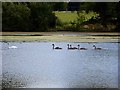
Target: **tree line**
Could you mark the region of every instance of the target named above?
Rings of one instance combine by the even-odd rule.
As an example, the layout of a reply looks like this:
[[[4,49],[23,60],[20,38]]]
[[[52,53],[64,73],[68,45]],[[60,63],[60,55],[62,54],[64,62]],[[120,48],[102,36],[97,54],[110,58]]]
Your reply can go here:
[[[46,3],[37,3],[35,2],[29,3],[30,2],[26,3],[16,2],[12,3],[14,2],[6,3],[7,2],[3,3],[2,2],[2,7],[3,11],[2,15],[3,19],[2,21],[3,31],[48,31],[50,27],[51,28],[54,28],[55,26],[56,18],[54,14],[53,12],[52,14],[52,10],[50,5]]]
[[[2,2],[2,30],[5,31],[47,31],[54,30],[56,26],[56,23],[57,17],[56,17],[54,12],[52,11],[77,11],[79,16],[79,12],[83,11],[84,10],[86,12],[93,11],[98,13],[100,17],[101,18],[99,18],[95,20],[89,20],[92,21],[96,21],[103,24],[105,27],[107,22],[111,22],[116,23],[116,31],[119,30],[120,26],[120,3],[118,2],[76,2],[68,2],[70,3],[62,2]],[[79,22],[78,23],[79,25]]]

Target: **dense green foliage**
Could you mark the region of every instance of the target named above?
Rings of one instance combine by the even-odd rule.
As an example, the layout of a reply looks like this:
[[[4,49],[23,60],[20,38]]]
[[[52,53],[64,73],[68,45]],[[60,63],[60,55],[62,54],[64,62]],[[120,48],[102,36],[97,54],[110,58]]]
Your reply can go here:
[[[3,24],[3,30],[8,30],[12,31],[17,30],[22,30],[20,31],[24,30],[25,30],[25,31],[29,29],[30,19],[29,20],[30,16],[30,9],[25,5],[18,3],[2,3],[3,7],[3,15],[1,16],[3,16],[2,20],[3,18],[2,22],[3,20],[2,26]]]
[[[115,27],[113,25],[117,26],[117,23],[120,21],[117,21],[120,16],[119,10],[118,10],[120,6],[120,4],[117,2],[83,2],[85,3],[81,3],[80,8],[80,10],[85,10],[86,12],[93,11],[99,14],[99,18],[94,19],[92,18],[89,23],[91,23],[92,20],[92,23],[96,23],[95,22],[100,24],[104,26],[102,27],[106,30],[103,31],[116,31],[111,29],[114,29],[109,26]],[[116,28],[116,30],[117,32],[119,28]]]
[[[90,20],[91,18],[95,19],[100,15],[92,11],[90,11],[87,13],[84,11],[80,11],[82,12],[77,13],[77,11],[72,12],[74,11],[71,12],[69,11],[70,12],[66,11],[68,12],[64,11],[58,11],[60,12],[56,11],[55,14],[57,17],[57,19],[56,24],[57,22],[56,26],[57,24],[56,29],[61,30],[66,30],[71,31],[69,30],[76,31],[80,31],[79,28],[80,30],[80,25],[85,22]]]
[[[52,6],[52,10],[55,11],[66,11],[67,9],[67,3],[63,2],[50,2],[52,3],[48,3]]]
[[[32,15],[30,17],[32,25],[31,26],[31,32],[32,30],[39,31],[48,31],[50,27],[51,28],[55,26],[55,24],[56,18],[54,14],[53,12],[52,14],[52,10],[49,8],[51,8],[49,4],[45,3],[30,3],[29,7],[31,11],[30,15]]]
[[[118,13],[116,9],[116,8],[118,5],[118,3],[116,2],[83,2],[85,3],[81,3],[80,8],[80,10],[85,10],[87,12],[92,11],[96,12],[100,15],[100,19],[101,23],[106,24],[106,22],[108,22],[112,20],[115,20],[116,16],[117,18]]]
[[[84,26],[82,28],[82,25],[89,24],[96,24],[96,26],[89,28],[89,26],[85,26],[88,29],[92,29],[92,28],[96,29],[98,29],[94,27],[100,26],[99,30],[106,31],[114,31],[114,28],[117,32],[119,30],[120,26],[120,3],[116,2],[82,2],[78,3],[54,2],[13,2],[3,2],[2,5],[3,12],[2,15],[2,25],[3,31],[43,31],[58,30],[57,26],[58,27],[62,28],[60,29],[68,30],[79,31],[83,31],[80,29],[84,29]],[[64,11],[64,13],[59,13],[60,11]],[[72,10],[72,12],[67,11],[69,10]],[[76,10],[78,11],[73,11]],[[57,14],[56,12],[57,10]]]
[[[18,2],[20,3],[2,3],[3,9],[3,31],[48,31],[50,27],[51,28],[55,27],[56,18],[54,14],[50,8],[50,6],[46,3],[22,3]]]
[[[116,31],[120,31],[120,2],[118,3],[117,4],[116,8],[117,16],[116,14],[117,18],[117,23],[118,21]]]

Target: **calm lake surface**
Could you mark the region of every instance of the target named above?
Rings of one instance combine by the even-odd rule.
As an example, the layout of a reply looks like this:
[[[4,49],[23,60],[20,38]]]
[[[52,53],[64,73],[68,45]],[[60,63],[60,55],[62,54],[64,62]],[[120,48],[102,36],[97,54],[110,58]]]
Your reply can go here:
[[[89,49],[87,50],[69,50],[67,49],[67,45],[68,43],[62,42],[11,42],[5,43],[1,42],[0,41],[0,45],[2,43],[2,49],[1,47],[2,55],[2,70],[3,78],[2,76],[3,82],[3,87],[6,88],[18,87],[35,88],[117,88],[118,86],[118,44],[120,43],[69,43],[70,44],[77,47],[78,44],[82,47],[85,47]],[[53,50],[52,47],[52,43],[63,48],[62,50]],[[97,47],[101,47],[104,49],[102,50],[94,50],[92,46],[95,44]],[[11,48],[8,48],[11,46],[15,46],[19,47],[15,49]]]

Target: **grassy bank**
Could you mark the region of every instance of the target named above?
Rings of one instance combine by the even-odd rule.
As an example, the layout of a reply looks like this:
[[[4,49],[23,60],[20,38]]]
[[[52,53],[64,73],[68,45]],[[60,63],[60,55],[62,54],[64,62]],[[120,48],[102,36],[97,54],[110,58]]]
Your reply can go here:
[[[6,32],[2,34],[4,35],[0,37],[0,41],[15,41],[19,42],[28,41],[41,41],[45,42],[43,41],[48,42],[118,42],[118,39],[120,39],[120,37],[118,33],[86,33],[70,32],[28,32],[30,33],[24,32],[18,32],[14,33],[16,32],[10,33],[11,32]],[[32,34],[35,36],[30,36]]]
[[[54,12],[57,18],[63,23],[70,23],[72,21],[76,20],[78,16],[77,17],[77,12],[73,11],[75,12],[71,12],[61,11],[56,11]]]
[[[105,23],[107,25],[102,24],[100,20],[101,19],[97,19],[95,18],[99,18],[99,14],[96,13],[91,11],[91,12],[88,13],[84,12],[85,11],[79,13],[79,17],[76,11],[73,12],[69,11],[56,11],[54,12],[57,18],[56,31],[63,31],[61,30],[66,31],[74,31],[89,32],[102,32],[100,31],[109,32],[114,32],[116,27],[117,26],[115,22],[111,21],[109,21]]]

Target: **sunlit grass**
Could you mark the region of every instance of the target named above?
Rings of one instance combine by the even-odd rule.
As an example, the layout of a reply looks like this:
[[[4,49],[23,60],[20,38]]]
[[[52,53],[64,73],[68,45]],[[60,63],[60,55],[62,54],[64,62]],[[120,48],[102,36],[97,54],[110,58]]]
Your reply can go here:
[[[77,17],[77,12],[72,12],[60,11],[59,12],[57,11],[56,10],[55,14],[61,22],[65,23],[69,23],[77,19],[78,15]]]
[[[118,42],[118,39],[120,39],[119,33],[101,33],[103,32],[99,33],[94,33],[96,32],[92,33],[76,32],[1,32],[0,34],[3,35],[9,35],[7,36],[0,36],[0,41],[19,41],[17,42],[26,41],[38,41],[53,42]],[[23,35],[21,36],[9,36],[11,35]],[[43,35],[41,36],[29,36],[31,35]],[[76,35],[78,35],[79,34],[82,36],[75,36]],[[24,36],[24,34],[27,35],[28,33],[28,36]],[[83,35],[86,34],[87,34],[87,36]],[[92,36],[92,35],[96,35],[97,36]],[[72,36],[69,35],[75,35],[73,36]],[[103,36],[98,36],[101,35]],[[66,36],[68,35],[70,36]]]
[[[118,42],[118,38],[120,38],[120,37],[112,36],[113,37],[107,36],[61,36],[56,35],[52,36],[2,36],[2,38],[0,38],[0,41],[19,41],[17,42],[24,41],[36,41],[51,42]]]
[[[56,11],[54,12],[55,14],[61,22],[65,23],[69,23],[77,20],[78,17],[77,12],[78,11],[72,11],[74,12],[68,11]],[[86,11],[82,11],[79,13],[79,17],[84,17],[85,21],[87,21],[93,17],[94,18],[98,17],[100,15],[95,12],[90,11],[89,13],[84,12]]]

